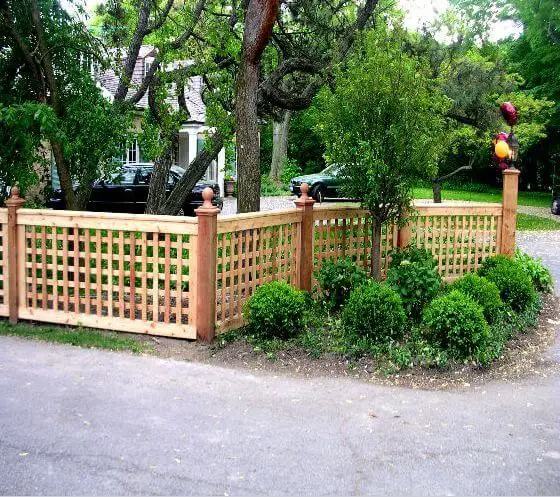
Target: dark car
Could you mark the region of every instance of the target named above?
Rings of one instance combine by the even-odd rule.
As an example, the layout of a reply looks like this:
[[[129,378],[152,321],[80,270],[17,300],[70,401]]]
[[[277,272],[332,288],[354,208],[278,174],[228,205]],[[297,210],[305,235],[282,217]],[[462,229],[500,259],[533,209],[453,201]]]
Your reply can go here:
[[[124,166],[117,172],[112,174],[109,178],[97,180],[93,185],[92,192],[86,210],[102,212],[145,213],[150,181],[153,170],[153,164],[132,164]],[[181,214],[190,216],[194,215],[194,210],[203,204],[202,191],[207,187],[211,187],[215,193],[213,204],[221,209],[223,205],[223,200],[220,196],[220,189],[218,184],[214,182],[199,181],[185,201]],[[171,191],[185,171],[177,166],[172,166],[168,177],[167,194]],[[56,190],[48,206],[56,209],[64,209],[64,202],[61,190]]]
[[[560,196],[554,196],[553,199],[551,208],[551,212],[556,215],[560,215]]]
[[[319,173],[307,175],[299,176],[291,179],[290,186],[291,192],[299,196],[301,195],[300,187],[302,183],[307,183],[310,189],[310,194],[316,201],[321,202],[328,197],[338,197],[339,193],[340,181],[337,177],[340,169],[338,165],[334,164],[329,166]]]

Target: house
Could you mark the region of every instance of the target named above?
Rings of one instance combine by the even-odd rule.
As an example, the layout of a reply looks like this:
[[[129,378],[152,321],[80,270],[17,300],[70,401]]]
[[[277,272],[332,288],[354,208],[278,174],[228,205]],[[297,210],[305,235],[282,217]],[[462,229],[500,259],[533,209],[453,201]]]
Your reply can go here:
[[[185,100],[190,116],[189,120],[183,123],[179,132],[179,144],[175,164],[183,169],[193,160],[204,145],[205,134],[209,128],[205,125],[206,117],[206,109],[201,97],[202,85],[202,77],[197,76],[190,79],[185,91]],[[157,52],[153,46],[144,45],[140,49],[132,77],[132,87],[129,92],[134,92],[134,85],[140,84],[154,60]],[[118,86],[119,80],[112,68],[100,71],[92,70],[92,74],[105,97],[112,102]],[[224,182],[225,152],[223,148],[218,156],[217,160],[213,161],[202,179],[217,182],[222,193],[224,192]],[[136,140],[126,146],[121,158],[123,164],[150,162],[143,155],[142,150]],[[148,107],[148,97],[147,92],[136,106],[139,113],[138,120],[140,120],[140,116]],[[178,110],[178,103],[176,98],[171,98],[167,101]],[[58,180],[55,169],[53,175],[53,187],[57,187]]]

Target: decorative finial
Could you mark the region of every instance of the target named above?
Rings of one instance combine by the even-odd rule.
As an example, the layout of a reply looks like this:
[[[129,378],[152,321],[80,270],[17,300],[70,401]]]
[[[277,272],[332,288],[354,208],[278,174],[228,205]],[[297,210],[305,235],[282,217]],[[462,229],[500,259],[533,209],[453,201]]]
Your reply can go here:
[[[309,185],[306,183],[302,183],[300,187],[301,194],[301,198],[304,199],[308,199],[309,197]]]
[[[15,199],[19,199],[20,197],[20,188],[16,185],[11,188],[10,193],[11,198]]]
[[[207,187],[203,190],[202,195],[204,202],[202,206],[202,208],[211,208],[213,207],[212,202],[213,197],[214,199],[214,192],[211,187]]]

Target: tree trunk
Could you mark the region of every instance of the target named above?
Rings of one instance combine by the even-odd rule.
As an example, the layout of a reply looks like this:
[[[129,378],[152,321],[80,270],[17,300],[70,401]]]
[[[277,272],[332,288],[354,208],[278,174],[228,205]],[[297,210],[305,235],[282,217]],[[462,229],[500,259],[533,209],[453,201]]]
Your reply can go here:
[[[176,134],[172,139],[168,140],[168,143],[162,153],[154,162],[152,175],[150,181],[146,209],[146,214],[159,214],[166,200],[166,196],[169,173],[172,164],[174,160],[176,147],[178,139]]]
[[[158,214],[167,215],[176,215],[183,206],[188,196],[191,192],[196,183],[204,174],[210,165],[212,161],[216,159],[220,151],[224,145],[224,138],[221,133],[217,132],[210,138],[210,146],[205,148],[199,152],[194,160],[188,166],[184,174],[169,195],[164,204],[160,206]]]
[[[259,65],[243,60],[238,75],[236,106],[236,137],[238,164],[238,201],[237,206],[239,213],[260,211],[260,189],[261,185],[260,162],[259,128],[257,110],[257,97],[259,82]]]
[[[371,276],[377,281],[381,281],[381,230],[382,226],[380,222],[375,219],[372,219],[372,242],[371,265]]]
[[[271,180],[278,183],[281,179],[287,157],[289,129],[291,114],[291,110],[286,110],[281,121],[273,121],[273,142],[272,157],[270,175]]]
[[[86,207],[79,205],[74,191],[72,179],[71,178],[64,157],[61,143],[57,141],[51,141],[51,148],[55,159],[55,163],[59,177],[61,189],[63,196],[65,208],[69,210],[82,210]]]
[[[245,16],[243,43],[240,65],[237,78],[236,99],[236,134],[238,165],[238,213],[258,211],[260,207],[260,161],[259,128],[257,108],[259,85],[259,70],[261,57],[264,50],[269,42],[280,4],[280,0],[249,0]]]
[[[440,203],[442,202],[441,191],[442,183],[437,181],[432,182],[433,198],[434,203]]]

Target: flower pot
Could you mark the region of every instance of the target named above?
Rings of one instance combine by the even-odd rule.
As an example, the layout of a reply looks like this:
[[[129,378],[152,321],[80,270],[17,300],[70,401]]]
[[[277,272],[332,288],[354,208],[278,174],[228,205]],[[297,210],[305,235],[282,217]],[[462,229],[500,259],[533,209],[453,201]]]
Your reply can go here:
[[[234,189],[235,181],[233,180],[225,180],[224,185],[226,198],[232,198],[234,193]]]

